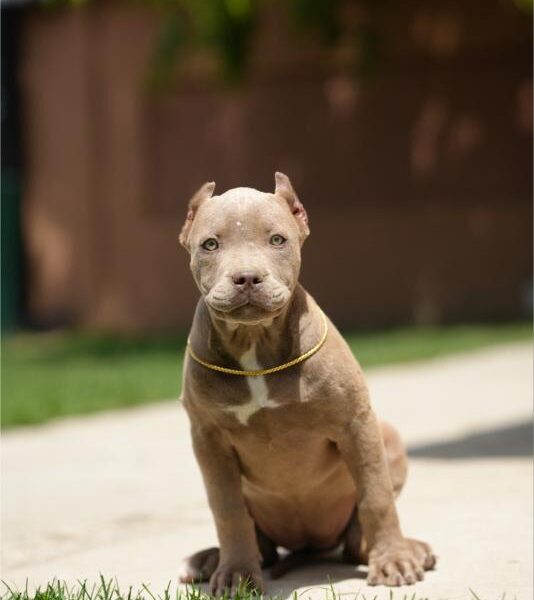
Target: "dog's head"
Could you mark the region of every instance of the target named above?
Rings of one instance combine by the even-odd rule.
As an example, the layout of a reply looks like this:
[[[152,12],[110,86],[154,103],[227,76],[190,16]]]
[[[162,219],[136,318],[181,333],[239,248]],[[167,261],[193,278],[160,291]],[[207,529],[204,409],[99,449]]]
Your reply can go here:
[[[207,183],[190,199],[188,214],[180,235],[180,242],[190,252],[193,277],[209,308],[218,317],[234,323],[252,324],[268,320],[280,313],[288,302],[297,284],[301,261],[300,251],[303,242],[309,233],[306,213],[295,192],[288,177],[281,173],[275,173],[275,193],[264,193],[251,188],[234,188],[219,196],[213,196],[215,183]]]

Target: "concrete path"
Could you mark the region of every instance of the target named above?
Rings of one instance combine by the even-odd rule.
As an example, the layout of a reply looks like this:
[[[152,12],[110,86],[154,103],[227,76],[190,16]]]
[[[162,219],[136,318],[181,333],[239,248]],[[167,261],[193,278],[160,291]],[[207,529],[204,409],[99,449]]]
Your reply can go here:
[[[216,541],[199,474],[192,455],[186,416],[177,402],[169,402],[138,409],[66,420],[39,427],[21,429],[2,435],[2,579],[18,586],[44,584],[52,578],[96,580],[100,572],[110,577],[116,576],[122,586],[148,584],[158,593],[171,581],[175,582],[181,557]],[[528,600],[532,597],[532,347],[526,344],[516,344],[424,363],[373,370],[368,377],[377,414],[396,424],[407,441],[413,456],[408,484],[398,504],[405,533],[431,542],[440,558],[437,571],[428,574],[424,582],[402,591],[433,599],[471,599],[469,587],[485,600],[507,597]],[[294,589],[309,590],[304,597],[325,598],[323,588],[331,578],[338,592],[390,598],[386,588],[364,588],[364,572],[342,564],[324,563],[293,572],[281,580],[267,583],[267,593],[288,596]]]

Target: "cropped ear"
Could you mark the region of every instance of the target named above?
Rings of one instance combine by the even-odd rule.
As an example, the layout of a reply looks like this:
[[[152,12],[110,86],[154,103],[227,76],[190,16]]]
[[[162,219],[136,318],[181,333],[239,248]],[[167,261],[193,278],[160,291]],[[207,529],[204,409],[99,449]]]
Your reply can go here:
[[[215,187],[215,182],[206,182],[193,196],[189,202],[187,215],[179,236],[179,240],[182,246],[188,249],[188,240],[191,227],[194,219],[199,208],[204,201],[212,197]]]
[[[303,241],[310,233],[308,222],[307,214],[294,189],[288,177],[284,174],[280,172],[275,172],[275,194],[285,199],[298,224],[301,235],[301,241]]]

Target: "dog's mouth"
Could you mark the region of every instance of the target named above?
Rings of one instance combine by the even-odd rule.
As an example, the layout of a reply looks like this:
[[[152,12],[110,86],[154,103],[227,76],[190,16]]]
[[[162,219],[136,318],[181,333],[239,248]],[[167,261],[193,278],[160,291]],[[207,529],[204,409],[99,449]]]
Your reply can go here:
[[[272,292],[268,293],[264,291],[240,291],[229,295],[217,294],[216,290],[207,294],[205,298],[207,305],[222,318],[229,321],[247,323],[263,321],[277,316],[286,304],[290,295],[289,290],[285,289],[281,286]]]
[[[250,303],[246,303],[230,311],[220,313],[220,317],[230,323],[248,325],[260,324],[273,319],[280,313],[280,309],[276,310],[267,310],[264,308]]]

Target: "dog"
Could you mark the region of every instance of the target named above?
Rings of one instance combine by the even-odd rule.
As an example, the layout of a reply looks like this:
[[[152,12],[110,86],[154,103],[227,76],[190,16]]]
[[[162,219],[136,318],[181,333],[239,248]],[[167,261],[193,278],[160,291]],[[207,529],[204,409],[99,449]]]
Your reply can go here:
[[[321,552],[341,546],[344,559],[354,564],[368,564],[367,584],[398,586],[422,581],[425,571],[433,568],[437,559],[427,543],[403,537],[394,503],[406,480],[407,460],[404,446],[396,430],[375,418],[362,372],[344,339],[312,298],[298,282],[303,242],[309,234],[308,216],[287,175],[275,173],[275,193],[266,193],[250,188],[234,188],[216,197],[214,182],[204,184],[191,200],[179,240],[189,252],[192,275],[201,294],[192,323],[184,367],[183,404],[190,418],[193,449],[202,474],[220,545],[197,553],[186,559],[181,582],[208,581],[211,594],[233,593],[243,579],[262,591],[262,568],[277,568],[279,546],[297,555]]]

